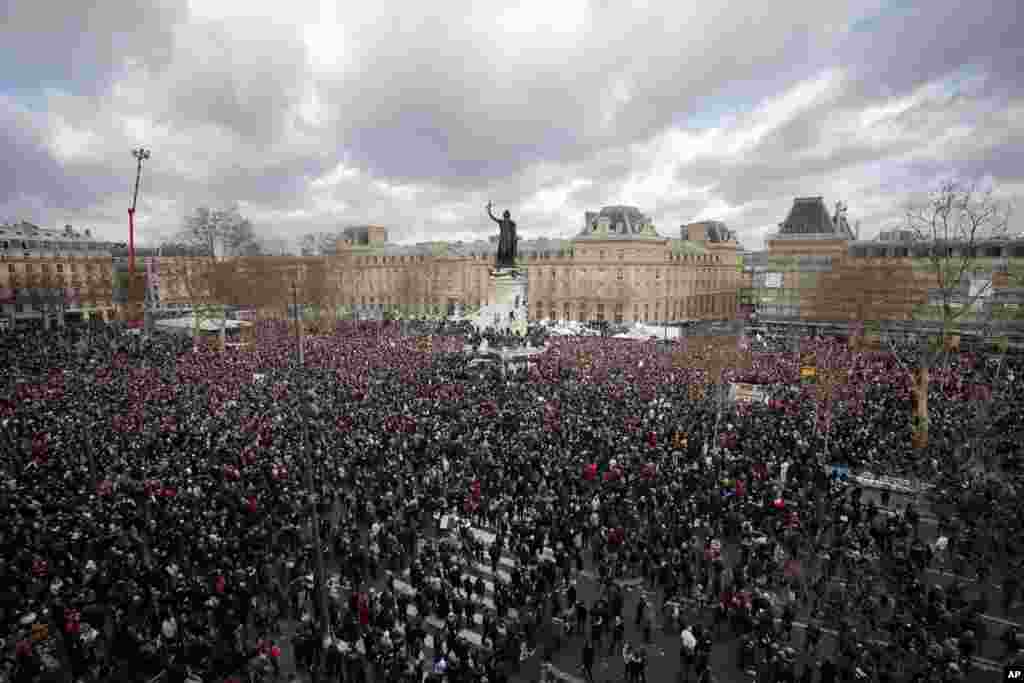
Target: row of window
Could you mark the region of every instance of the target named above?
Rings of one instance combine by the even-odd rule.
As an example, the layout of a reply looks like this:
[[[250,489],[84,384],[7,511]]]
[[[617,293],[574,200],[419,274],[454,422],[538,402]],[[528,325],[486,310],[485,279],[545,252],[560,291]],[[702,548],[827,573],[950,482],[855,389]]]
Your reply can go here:
[[[731,304],[731,299],[706,296],[704,297],[691,297],[685,301],[674,301],[670,309],[666,304],[665,313],[672,320],[682,319],[688,312],[699,313],[724,312]],[[643,313],[641,317],[639,302],[633,304],[633,320],[646,322],[662,320],[662,307],[660,302],[656,302],[654,308],[654,318],[651,317],[651,307],[649,303],[643,304]],[[562,319],[567,320],[577,319],[582,320],[590,320],[590,307],[586,302],[578,305],[578,318],[573,318],[573,303],[564,303]],[[536,318],[543,319],[545,310],[549,311],[548,319],[554,320],[559,319],[556,302],[548,302],[547,307],[543,301],[538,301],[536,307]],[[598,301],[595,305],[595,320],[605,321],[605,304]],[[614,303],[614,320],[620,324],[623,319],[624,303]]]
[[[396,255],[394,256],[356,256],[353,261],[355,265],[380,265],[393,264],[424,263],[428,255]],[[666,253],[664,260],[689,263],[721,263],[721,255],[704,254],[680,255]],[[530,252],[523,254],[523,258],[527,260],[552,259],[552,252],[548,251],[542,252]],[[475,254],[468,257],[474,260],[490,260],[494,256],[489,254]],[[554,258],[574,257],[573,251],[565,252],[554,252]],[[617,255],[618,260],[624,260],[626,254],[625,250],[618,250]],[[598,258],[603,261],[606,257],[606,250],[598,250]],[[580,257],[585,256],[587,252],[581,250]]]
[[[68,272],[74,273],[79,271],[80,267],[83,272],[95,272],[101,270],[105,270],[109,271],[109,267],[96,263],[89,263],[81,264],[69,263],[67,267]],[[58,263],[54,264],[46,262],[39,264],[41,272],[51,272],[51,265],[55,266],[55,272],[60,273],[65,272],[65,264]],[[25,273],[31,273],[35,272],[35,264],[31,263],[23,263],[23,268]],[[7,269],[9,273],[15,274],[19,271],[18,264],[14,263],[7,263]]]
[[[0,250],[20,249],[24,250],[41,249],[65,251],[98,251],[102,250],[102,245],[90,242],[56,242],[36,240],[0,240]]]
[[[892,247],[876,247],[858,246],[851,249],[852,256],[856,258],[883,258],[887,257],[906,258],[910,257],[921,258],[929,256],[931,248],[926,244],[908,247],[904,246]],[[1003,257],[1018,258],[1024,258],[1024,246],[979,246],[971,248],[967,254],[967,258],[999,258]],[[953,247],[946,247],[946,255],[958,257],[963,255],[964,249]]]

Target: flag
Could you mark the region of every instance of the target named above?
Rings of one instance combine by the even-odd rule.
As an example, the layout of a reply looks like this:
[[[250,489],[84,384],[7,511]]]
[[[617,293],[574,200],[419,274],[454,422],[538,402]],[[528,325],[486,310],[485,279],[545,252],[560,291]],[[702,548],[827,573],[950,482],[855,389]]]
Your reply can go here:
[[[583,478],[587,481],[593,481],[597,476],[598,467],[596,463],[591,463],[584,466],[583,474]]]

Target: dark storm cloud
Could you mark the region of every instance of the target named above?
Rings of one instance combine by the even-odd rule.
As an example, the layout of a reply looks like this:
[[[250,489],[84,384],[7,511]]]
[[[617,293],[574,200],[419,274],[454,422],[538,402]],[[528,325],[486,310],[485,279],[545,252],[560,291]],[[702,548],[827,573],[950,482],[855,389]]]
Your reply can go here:
[[[59,167],[47,148],[43,137],[33,124],[30,116],[20,113],[13,108],[8,101],[0,99],[0,158],[7,160],[0,172],[0,203],[6,203],[22,195],[30,195],[43,191],[60,173]]]
[[[325,157],[315,158],[297,156],[272,163],[260,162],[244,165],[227,166],[211,180],[210,189],[213,194],[232,197],[236,200],[260,203],[275,206],[305,192],[310,182],[329,171],[333,163]]]
[[[932,0],[918,4],[901,0],[890,4],[862,30],[856,30],[839,47],[837,62],[853,66],[861,91],[877,96],[906,94],[917,86],[945,76],[966,65],[976,65],[991,76],[987,86],[992,92],[1012,96],[1020,96],[1024,88],[1020,73],[1024,64],[1023,15],[1020,3],[1012,0],[983,0],[967,3],[956,0]]]
[[[6,205],[24,198],[56,208],[71,210],[82,209],[102,200],[110,192],[115,189],[108,181],[109,174],[93,165],[69,167],[54,157],[46,141],[45,132],[39,128],[28,113],[18,110],[8,100],[0,99],[0,158],[6,159],[0,179],[0,205]]]
[[[144,0],[128,2],[85,2],[58,0],[7,0],[0,4],[0,74],[0,91],[29,91],[49,86],[80,94],[91,95],[104,91],[129,61],[158,72],[170,63],[174,50],[173,26],[187,18],[187,0]]]
[[[513,71],[498,70],[487,53],[496,49],[460,32],[465,30],[456,21],[444,27],[426,18],[421,33],[373,42],[328,95],[341,117],[339,135],[360,165],[381,176],[411,180],[435,180],[474,188],[523,170],[539,160],[560,163],[580,162],[604,148],[647,139],[680,117],[699,112],[699,103],[735,81],[746,83],[754,99],[768,93],[786,78],[807,77],[823,58],[810,38],[827,12],[810,6],[798,22],[781,18],[775,8],[746,6],[743,15],[713,16],[694,28],[683,10],[677,16],[643,15],[622,7],[596,9],[591,16],[583,51],[567,53],[562,63],[541,66],[530,64],[531,48],[523,48],[527,58]],[[625,98],[606,127],[601,123],[606,109],[615,107],[614,82],[621,82]],[[692,35],[695,30],[706,31],[693,40],[680,40],[679,35]],[[448,40],[437,42],[440,28],[447,30]]]

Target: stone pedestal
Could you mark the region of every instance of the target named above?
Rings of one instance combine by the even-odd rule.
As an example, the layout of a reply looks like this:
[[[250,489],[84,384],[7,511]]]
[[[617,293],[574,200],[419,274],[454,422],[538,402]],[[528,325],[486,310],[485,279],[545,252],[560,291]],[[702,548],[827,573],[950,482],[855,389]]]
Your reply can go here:
[[[524,270],[504,268],[491,271],[489,304],[483,305],[477,318],[477,326],[482,329],[492,329],[506,331],[513,331],[521,330],[525,335],[528,312],[528,281]]]

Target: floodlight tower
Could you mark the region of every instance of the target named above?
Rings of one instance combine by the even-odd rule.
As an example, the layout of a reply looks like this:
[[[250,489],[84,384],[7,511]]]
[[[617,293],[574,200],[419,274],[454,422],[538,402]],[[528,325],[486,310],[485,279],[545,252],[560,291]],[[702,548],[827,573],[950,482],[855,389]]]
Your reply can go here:
[[[140,147],[132,150],[132,155],[137,161],[137,174],[135,183],[132,203],[129,209],[129,267],[130,277],[134,279],[135,269],[134,232],[134,217],[141,174],[142,161],[150,159],[150,151]]]

